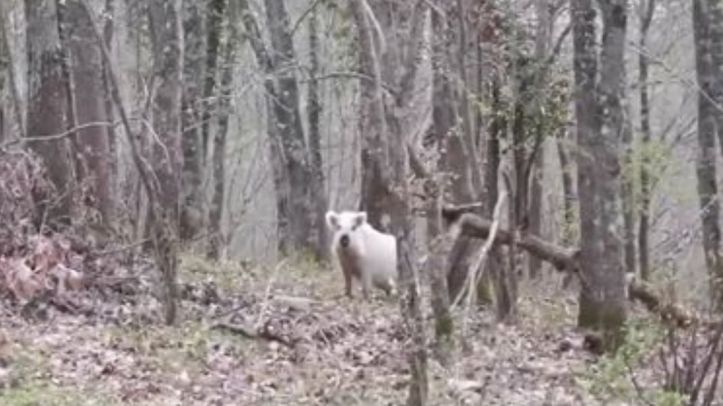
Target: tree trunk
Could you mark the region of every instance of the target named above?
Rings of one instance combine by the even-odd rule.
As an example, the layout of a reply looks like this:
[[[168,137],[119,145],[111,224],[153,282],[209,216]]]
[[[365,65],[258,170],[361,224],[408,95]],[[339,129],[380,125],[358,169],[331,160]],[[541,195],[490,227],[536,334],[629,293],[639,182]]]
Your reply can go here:
[[[7,46],[8,42],[5,37],[4,17],[0,14],[0,145],[6,142],[6,134],[7,126],[5,116],[8,109],[6,101],[8,98],[6,95],[6,87],[10,80],[8,72],[10,67],[11,60],[8,47]],[[4,12],[0,6],[0,13]]]
[[[319,92],[319,83],[317,79],[320,73],[319,62],[319,52],[320,52],[318,35],[317,6],[313,6],[314,8],[308,17],[310,70],[309,74],[311,79],[308,85],[307,106],[309,132],[308,136],[311,162],[312,189],[316,192],[312,195],[314,211],[313,227],[312,232],[315,236],[315,255],[318,260],[327,260],[329,255],[328,244],[327,228],[323,219],[328,206],[327,196],[325,192],[324,168],[322,158],[320,124],[320,118],[322,111],[322,107]]]
[[[114,212],[114,202],[111,185],[112,183],[109,165],[110,160],[107,125],[107,117],[104,101],[103,67],[100,47],[95,38],[93,23],[79,0],[73,0],[66,3],[68,22],[67,35],[70,58],[70,71],[72,78],[77,125],[81,126],[96,123],[97,125],[79,129],[77,133],[80,148],[79,152],[83,161],[83,166],[87,168],[93,189],[89,195],[91,206],[101,214],[102,224],[109,225],[113,222]]]
[[[364,0],[350,1],[350,8],[358,29],[361,72],[374,80],[361,82],[363,113],[362,119],[366,144],[367,173],[366,184],[379,189],[364,192],[381,192],[386,200],[376,216],[386,213],[392,217],[388,227],[397,239],[397,255],[401,296],[400,305],[405,326],[409,333],[411,342],[405,347],[410,365],[411,377],[407,406],[420,406],[426,404],[428,387],[426,341],[417,283],[418,277],[414,264],[413,217],[409,203],[411,199],[407,179],[408,171],[406,137],[401,131],[393,131],[386,137],[386,124],[389,119],[391,128],[397,126],[400,119],[398,115],[406,100],[402,96],[386,113],[381,91],[382,69],[381,60],[388,75],[398,67],[389,63],[399,56],[399,49],[387,49],[386,58],[379,58],[370,25],[370,16]],[[397,15],[396,5],[382,1],[378,16],[384,15],[384,26]],[[416,60],[410,65],[405,65],[409,70],[401,77],[413,79]],[[386,44],[392,48],[401,44],[393,41]],[[369,203],[370,194],[364,194],[361,198]],[[416,41],[417,37],[412,36],[405,41]],[[392,38],[392,32],[387,30],[387,38]],[[416,27],[409,32],[415,32]]]
[[[324,193],[323,187],[316,182],[312,182],[312,161],[301,122],[298,85],[293,68],[297,63],[291,35],[289,17],[284,0],[266,0],[265,4],[267,21],[272,46],[267,49],[254,16],[250,11],[248,3],[244,0],[239,4],[245,27],[257,60],[267,75],[265,86],[267,96],[269,144],[277,199],[277,221],[278,249],[284,255],[308,250],[316,252],[320,249],[310,230],[322,227],[317,223],[325,221],[313,209],[315,198]]]
[[[155,70],[154,74],[158,85],[152,104],[153,130],[162,142],[153,144],[153,168],[158,181],[158,205],[151,212],[152,234],[157,262],[163,277],[165,292],[165,319],[167,324],[173,324],[176,319],[177,288],[176,276],[178,263],[177,240],[180,216],[181,178],[183,164],[182,147],[181,109],[182,105],[183,37],[181,17],[181,0],[152,0],[149,4]]]
[[[706,10],[704,0],[693,0],[693,20],[697,78],[700,90],[698,98],[698,144],[699,148],[696,169],[701,212],[703,240],[703,247],[707,269],[712,282],[711,298],[717,309],[723,308],[723,289],[720,284],[723,276],[720,249],[719,205],[717,193],[716,154],[716,107],[711,98],[715,96],[718,87],[714,63],[711,53],[713,39]]]
[[[713,84],[714,88],[710,94],[718,105],[713,111],[713,115],[716,122],[719,147],[723,154],[723,112],[720,107],[723,102],[723,2],[716,0],[703,0],[701,4],[701,9],[703,16],[706,20],[706,26],[709,31],[710,45],[710,58],[712,62]]]
[[[202,104],[208,102],[203,91],[205,59],[205,20],[206,6],[204,1],[185,1],[183,26],[184,34],[184,83],[182,103],[182,126],[183,172],[182,182],[183,192],[183,202],[179,234],[182,239],[187,240],[193,237],[200,229],[201,225],[203,192],[202,188],[203,178],[203,164],[206,150],[206,146],[201,140],[202,114]],[[210,76],[216,72],[209,72]]]
[[[577,227],[576,221],[577,217],[576,211],[576,194],[574,188],[574,171],[573,164],[568,155],[566,142],[567,143],[569,139],[567,129],[563,129],[558,132],[556,143],[561,170],[563,198],[563,227],[561,241],[563,245],[569,245],[573,243],[577,234],[575,230]]]
[[[320,185],[312,182],[311,161],[302,126],[299,102],[298,84],[292,67],[297,63],[290,28],[290,21],[284,0],[266,0],[265,5],[271,41],[271,59],[275,70],[274,74],[276,92],[273,101],[273,109],[283,154],[282,160],[289,185],[289,213],[288,222],[293,251],[300,252],[307,250],[318,251],[315,242],[310,236],[309,230],[315,230],[322,226],[324,220],[315,216],[316,212],[313,208],[315,204],[314,198],[323,193],[323,188],[319,189]]]
[[[233,75],[239,39],[236,25],[237,5],[229,4],[229,19],[232,23],[228,27],[228,37],[226,41],[221,72],[221,77],[219,101],[219,122],[218,129],[213,138],[214,142],[212,162],[213,168],[213,194],[209,213],[211,238],[209,246],[208,257],[216,260],[220,259],[227,243],[222,227],[222,217],[224,209],[225,195],[225,160],[229,118],[231,114],[231,105],[233,85]]]
[[[226,4],[226,0],[208,0],[206,13],[207,21],[206,33],[207,31],[205,61],[205,72],[203,72],[203,100],[201,128],[202,162],[205,162],[210,138],[210,123],[214,113],[213,110],[215,104],[212,99],[216,91],[218,56],[219,51],[223,17],[225,12]]]
[[[535,156],[531,165],[529,199],[529,204],[526,209],[529,221],[528,226],[528,232],[541,236],[542,230],[543,200],[544,150],[535,151]],[[535,29],[535,46],[534,57],[536,61],[545,61],[548,57],[553,25],[550,5],[548,0],[535,0],[535,14],[537,18]],[[546,70],[544,66],[535,68],[535,94],[533,94],[533,101],[530,105],[536,115],[542,115],[538,100],[542,98],[542,93],[547,90],[546,75]],[[529,254],[528,259],[529,274],[530,278],[538,278],[541,273],[542,262],[536,257]],[[545,136],[542,124],[538,121],[533,138],[541,141]],[[546,62],[537,62],[543,64]]]
[[[622,328],[626,318],[622,232],[620,222],[622,211],[620,205],[621,171],[619,159],[620,151],[620,135],[624,125],[622,102],[624,95],[624,49],[626,30],[626,5],[624,0],[608,0],[599,2],[603,20],[603,30],[599,79],[597,83],[598,67],[595,42],[595,19],[596,13],[591,0],[579,0],[571,3],[574,41],[574,67],[576,90],[575,108],[580,152],[578,156],[578,187],[580,199],[581,254],[584,259],[581,272],[584,279],[580,295],[579,326],[600,329],[604,332],[606,349],[614,350],[619,346],[622,336]]]
[[[429,275],[432,292],[432,304],[435,320],[435,330],[436,346],[442,363],[447,361],[452,331],[452,318],[449,311],[450,299],[445,272],[462,272],[461,268],[446,270],[444,256],[447,250],[442,250],[443,229],[441,214],[441,200],[443,196],[446,176],[463,175],[455,171],[450,158],[454,154],[456,145],[449,144],[459,144],[459,134],[454,134],[454,104],[449,77],[448,58],[449,28],[440,13],[432,12],[432,84],[433,88],[432,101],[433,132],[439,146],[445,145],[438,161],[436,171],[442,175],[437,179],[427,179],[426,189],[427,199],[426,210],[427,236],[430,258]],[[460,197],[455,191],[460,192],[460,186],[452,187],[452,197],[457,201]],[[452,182],[459,185],[460,179]]]
[[[66,128],[67,100],[67,89],[63,74],[62,61],[63,56],[58,25],[58,14],[55,0],[26,0],[25,4],[28,68],[28,137],[41,137],[63,132]],[[38,196],[39,219],[52,227],[70,225],[73,193],[72,168],[70,164],[68,147],[65,139],[33,141],[30,146],[43,160],[47,168],[49,177],[56,190],[58,200],[49,202],[50,196]]]
[[[111,183],[110,191],[113,201],[119,201],[118,189],[120,189],[118,171],[118,147],[117,136],[114,125],[107,127],[108,139],[108,155],[109,159],[107,164]],[[103,98],[104,109],[107,121],[111,123],[115,122],[114,110],[109,76],[109,68],[106,59],[101,57],[102,68]],[[108,50],[112,50],[112,45],[114,30],[114,0],[106,0],[104,14],[106,18],[103,25],[103,39],[105,46]]]
[[[650,117],[650,107],[648,91],[648,72],[649,64],[647,56],[647,38],[656,5],[655,0],[646,0],[641,16],[641,23],[639,43],[639,47],[642,51],[639,55],[639,61],[640,123],[642,138],[642,147],[643,154],[640,172],[640,203],[638,239],[638,247],[640,275],[642,279],[647,282],[650,278],[649,247],[649,216],[651,196],[650,152],[648,146],[651,140]]]

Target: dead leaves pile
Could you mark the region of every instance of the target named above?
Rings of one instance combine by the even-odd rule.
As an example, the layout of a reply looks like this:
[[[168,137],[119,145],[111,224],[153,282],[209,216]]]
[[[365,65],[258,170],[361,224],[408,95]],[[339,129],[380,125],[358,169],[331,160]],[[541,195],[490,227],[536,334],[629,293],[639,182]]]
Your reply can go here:
[[[6,256],[0,257],[0,290],[9,293],[16,300],[21,303],[25,303],[44,295],[50,294],[55,297],[66,298],[70,292],[77,291],[84,287],[84,273],[68,266],[75,254],[71,249],[71,243],[60,236],[51,237],[40,235],[33,235],[28,242],[28,251],[25,255]]]
[[[23,240],[31,226],[33,218],[36,214],[34,199],[40,196],[49,196],[52,187],[46,176],[46,172],[40,161],[31,154],[24,151],[7,152],[0,150],[0,220],[0,255],[9,255],[13,254],[14,249],[23,244]]]

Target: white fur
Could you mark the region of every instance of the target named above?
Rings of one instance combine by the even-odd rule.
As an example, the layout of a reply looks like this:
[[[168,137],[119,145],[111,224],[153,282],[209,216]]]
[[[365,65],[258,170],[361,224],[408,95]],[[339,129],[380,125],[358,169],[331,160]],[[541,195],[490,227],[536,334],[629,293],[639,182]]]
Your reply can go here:
[[[325,214],[328,227],[334,232],[331,248],[332,253],[344,273],[347,295],[351,296],[351,278],[361,280],[364,297],[368,298],[371,285],[392,293],[396,293],[397,275],[397,246],[395,237],[377,230],[367,223],[367,216],[365,212],[344,211],[339,213],[330,211]],[[349,243],[347,247],[343,247],[340,243],[341,238],[346,234],[349,238]],[[359,275],[354,271],[357,267]]]

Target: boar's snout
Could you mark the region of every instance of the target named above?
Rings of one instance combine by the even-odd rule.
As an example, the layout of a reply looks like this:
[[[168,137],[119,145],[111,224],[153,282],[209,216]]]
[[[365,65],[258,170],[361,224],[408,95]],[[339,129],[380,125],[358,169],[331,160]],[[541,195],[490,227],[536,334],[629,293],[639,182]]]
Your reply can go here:
[[[341,246],[341,247],[345,248],[348,247],[350,240],[348,235],[345,234],[341,236],[339,242]]]

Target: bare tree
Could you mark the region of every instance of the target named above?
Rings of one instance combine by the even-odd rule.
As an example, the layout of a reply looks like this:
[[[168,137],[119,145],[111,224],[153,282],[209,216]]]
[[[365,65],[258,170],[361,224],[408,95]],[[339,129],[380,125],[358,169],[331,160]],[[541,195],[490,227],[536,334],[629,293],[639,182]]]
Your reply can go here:
[[[364,0],[354,0],[349,4],[358,32],[360,69],[363,75],[371,79],[362,81],[362,125],[365,143],[363,158],[366,168],[362,199],[363,205],[372,204],[372,198],[383,198],[383,203],[374,202],[372,212],[379,226],[382,214],[390,215],[391,220],[388,228],[397,238],[398,269],[402,296],[400,300],[401,310],[406,327],[410,333],[411,341],[407,351],[412,378],[410,383],[407,404],[413,406],[426,404],[428,387],[426,341],[413,258],[413,225],[408,180],[407,137],[399,126],[400,115],[405,107],[416,70],[419,34],[425,7],[412,5],[413,11],[408,17],[411,25],[403,36],[388,30],[375,33],[385,36],[386,47],[382,48],[374,39],[373,24],[378,29],[388,28],[391,21],[400,21],[407,10],[385,1],[375,2],[373,8]],[[408,70],[401,76],[401,92],[389,106],[389,110],[385,109],[385,96],[382,92],[382,79],[395,80],[394,68],[399,61],[406,58]],[[376,18],[384,16],[381,22]]]
[[[282,254],[310,250],[320,256],[321,250],[327,249],[317,245],[316,235],[308,230],[319,230],[324,219],[317,215],[322,211],[313,209],[316,202],[314,197],[325,193],[319,182],[312,182],[312,159],[302,125],[299,101],[299,88],[294,67],[296,59],[288,12],[284,0],[266,0],[265,5],[267,25],[271,44],[267,47],[263,40],[257,21],[249,9],[246,1],[241,1],[241,10],[246,30],[257,61],[266,75],[265,84],[268,112],[268,122],[267,126],[277,202],[277,223],[278,247]]]
[[[213,190],[209,215],[210,220],[209,229],[211,235],[208,253],[209,258],[219,259],[227,241],[226,237],[222,229],[222,216],[224,211],[226,168],[225,164],[228,129],[228,125],[231,113],[231,107],[233,79],[233,75],[239,43],[239,38],[237,26],[238,4],[233,3],[228,6],[228,19],[226,39],[223,48],[222,61],[220,67],[221,72],[218,108],[218,128],[213,138],[213,155],[212,159],[213,171]]]
[[[693,19],[697,81],[700,89],[698,99],[698,157],[696,161],[696,173],[698,181],[698,191],[700,203],[703,239],[703,248],[709,276],[713,280],[711,295],[716,306],[720,308],[723,304],[723,294],[721,294],[721,279],[723,275],[723,264],[721,264],[721,235],[719,223],[720,207],[717,191],[716,156],[716,117],[719,113],[715,111],[721,107],[715,105],[715,96],[722,90],[720,80],[716,74],[715,60],[712,55],[712,51],[714,43],[709,4],[703,0],[693,0]]]
[[[86,168],[85,175],[90,179],[81,179],[81,181],[90,181],[93,189],[86,195],[86,200],[100,215],[102,224],[110,225],[113,221],[114,211],[111,172],[109,166],[110,156],[106,106],[104,99],[103,68],[101,50],[95,38],[92,20],[79,0],[65,2],[67,21],[65,25],[71,77],[76,124],[80,127],[77,131],[77,141],[82,167]]]
[[[177,241],[180,216],[181,174],[183,161],[181,139],[181,113],[183,58],[183,38],[180,0],[154,0],[149,3],[149,13],[153,44],[153,54],[156,59],[154,76],[157,86],[152,105],[153,127],[148,129],[152,136],[153,171],[158,181],[158,205],[151,210],[152,237],[156,253],[157,265],[160,269],[164,284],[166,309],[165,314],[166,323],[171,324],[176,321],[177,285],[176,277],[178,264]]]
[[[308,18],[308,32],[310,67],[309,71],[310,79],[308,86],[307,104],[308,126],[308,134],[311,172],[313,186],[313,190],[318,191],[311,197],[316,201],[312,202],[315,212],[315,217],[313,234],[316,234],[316,253],[317,259],[327,259],[328,255],[327,229],[324,222],[317,219],[323,219],[328,203],[326,193],[319,193],[325,189],[324,169],[322,157],[321,140],[320,119],[323,107],[319,92],[319,83],[318,78],[320,70],[319,55],[320,51],[318,33],[318,2],[314,2]]]
[[[598,2],[603,22],[603,39],[598,63],[595,29],[596,8],[591,0],[579,0],[571,3],[574,52],[575,94],[575,111],[577,120],[578,144],[578,184],[580,200],[581,254],[585,260],[581,270],[582,284],[578,322],[580,326],[600,329],[605,333],[605,348],[615,349],[619,344],[626,315],[622,235],[620,221],[622,213],[620,205],[621,169],[619,160],[621,134],[625,125],[622,104],[624,96],[624,49],[626,34],[626,0],[607,0]]]
[[[41,137],[63,132],[66,128],[66,123],[68,104],[67,89],[62,66],[63,56],[58,23],[58,12],[55,0],[25,0],[25,9],[27,24],[27,42],[26,46],[28,61],[28,136]],[[57,192],[58,197],[57,201],[49,201],[50,196],[38,196],[39,200],[38,205],[41,217],[47,214],[47,219],[51,226],[70,224],[73,193],[72,168],[70,164],[68,147],[65,139],[49,139],[30,142],[31,148],[42,157],[48,170],[48,174]]]
[[[651,187],[650,161],[647,148],[651,140],[650,115],[650,107],[648,87],[649,66],[647,44],[649,32],[656,6],[656,0],[641,0],[640,17],[640,28],[639,47],[641,51],[638,58],[639,74],[640,124],[643,153],[640,172],[640,204],[638,238],[638,246],[640,275],[643,280],[648,280],[650,276],[649,243],[649,219]]]
[[[217,3],[209,1],[185,1],[183,5],[184,9],[183,31],[184,35],[184,78],[182,127],[183,164],[183,202],[179,234],[184,240],[192,237],[199,231],[202,213],[202,204],[203,164],[207,146],[202,144],[201,134],[202,124],[202,118],[203,105],[206,101],[203,87],[204,81],[204,72],[213,76],[215,72],[205,72],[206,52],[206,3]],[[218,27],[211,25],[208,30],[218,29]]]

